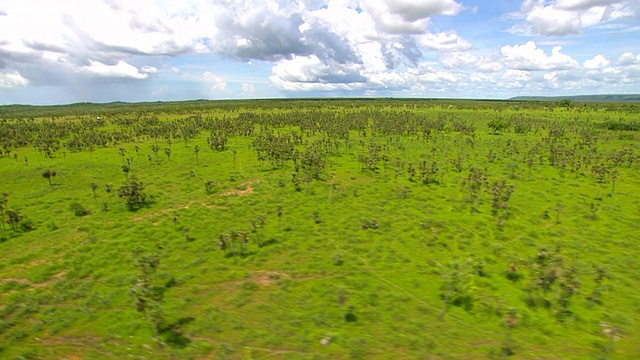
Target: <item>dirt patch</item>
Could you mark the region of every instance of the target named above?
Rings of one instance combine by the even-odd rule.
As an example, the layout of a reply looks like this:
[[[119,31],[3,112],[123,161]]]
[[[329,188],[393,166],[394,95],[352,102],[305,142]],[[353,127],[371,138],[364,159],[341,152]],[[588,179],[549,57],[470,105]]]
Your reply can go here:
[[[169,213],[176,212],[177,215],[179,210],[184,210],[189,209],[193,204],[197,204],[204,207],[211,209],[226,209],[227,207],[207,203],[203,201],[197,200],[192,200],[185,204],[182,204],[175,207],[165,209],[161,209],[157,211],[137,216],[132,218],[132,220],[137,222],[139,221],[151,219],[162,215],[166,215]],[[153,224],[157,224],[156,220]],[[171,220],[170,216],[168,219]]]
[[[41,283],[35,284],[33,283],[29,280],[25,278],[4,278],[0,279],[0,283],[13,282],[15,282],[23,284],[27,284],[39,288],[44,287],[58,281],[59,280],[67,273],[63,271],[57,274],[56,274],[50,279]]]
[[[220,194],[220,196],[228,196],[232,195],[245,196],[253,193],[254,189],[251,185],[255,183],[258,183],[262,180],[251,180],[243,183],[238,186],[246,188],[242,190],[235,189],[231,190],[229,190]]]
[[[43,287],[51,284],[61,279],[66,273],[67,272],[63,271],[56,274],[50,279],[44,282],[37,284],[32,284],[36,287]]]
[[[277,282],[285,278],[290,278],[288,275],[280,272],[272,271],[257,271],[252,273],[251,280],[252,280],[261,285],[269,285]]]
[[[31,284],[31,283],[28,279],[22,278],[2,278],[1,280],[0,278],[0,283],[13,282],[15,282],[23,284]]]
[[[254,192],[254,189],[249,185],[243,190],[230,190],[221,194],[221,196],[228,196],[233,195],[244,196],[250,194]]]

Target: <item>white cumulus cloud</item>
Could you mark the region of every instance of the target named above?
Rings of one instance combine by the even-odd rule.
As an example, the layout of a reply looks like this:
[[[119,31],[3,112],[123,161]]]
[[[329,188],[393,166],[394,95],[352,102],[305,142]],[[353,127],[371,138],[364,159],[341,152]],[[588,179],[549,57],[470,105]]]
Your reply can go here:
[[[503,46],[500,51],[507,66],[512,69],[517,70],[547,70],[570,69],[579,65],[571,56],[561,53],[562,47],[558,46],[552,48],[551,55],[547,55],[543,49],[537,48],[534,41],[529,41],[523,45]]]
[[[510,15],[515,18],[521,18],[525,22],[514,25],[509,31],[529,35],[539,34],[553,36],[563,36],[581,34],[584,28],[597,26],[605,23],[640,17],[640,2],[636,0],[524,0],[518,12]],[[620,21],[620,26],[629,26]]]
[[[148,74],[144,72],[140,72],[138,68],[121,60],[112,65],[105,64],[99,61],[90,60],[90,65],[84,66],[80,68],[81,71],[93,74],[102,77],[126,78],[137,79],[144,79],[148,77]]]
[[[23,87],[28,85],[29,81],[23,77],[21,74],[16,71],[12,71],[8,72],[0,72],[0,88],[8,88]]]
[[[590,59],[583,62],[583,66],[588,69],[601,69],[606,67],[610,65],[610,61],[603,56],[599,54]]]
[[[418,42],[423,46],[430,49],[442,51],[463,51],[471,48],[472,46],[470,42],[462,38],[454,31],[447,31],[433,34],[431,33],[418,36]]]

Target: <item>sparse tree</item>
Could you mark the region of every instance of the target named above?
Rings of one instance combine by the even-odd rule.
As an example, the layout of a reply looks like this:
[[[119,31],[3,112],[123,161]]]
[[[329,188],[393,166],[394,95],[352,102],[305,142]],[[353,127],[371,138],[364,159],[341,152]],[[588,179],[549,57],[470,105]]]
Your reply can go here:
[[[126,183],[120,187],[119,191],[118,196],[124,200],[125,204],[130,211],[136,210],[143,206],[147,203],[147,197],[144,192],[145,186],[143,183],[138,181],[135,175],[133,175],[128,178]]]
[[[91,184],[90,182],[90,187],[92,191],[93,195],[94,201],[97,201],[96,192],[97,188],[98,190],[98,185],[92,182]]]
[[[153,151],[155,158],[156,162],[158,159],[158,153],[160,149],[160,147],[156,144],[155,144],[151,146],[151,150]]]
[[[194,152],[196,157],[197,163],[198,168],[199,166],[199,157],[200,147],[197,145],[194,146]]]
[[[105,184],[105,190],[108,196],[109,203],[110,201],[111,203],[110,196],[110,195],[113,189],[111,184]]]
[[[5,229],[4,225],[6,221],[6,213],[8,210],[8,198],[9,194],[7,193],[2,193],[0,196],[0,230],[5,231]]]
[[[17,227],[19,223],[23,218],[23,217],[19,211],[15,210],[7,209],[5,212],[8,218],[7,221],[11,227],[13,231],[17,231]]]
[[[51,178],[56,176],[56,173],[57,172],[46,169],[48,170],[43,171],[41,176],[47,179],[50,186],[52,186],[52,183]]]
[[[122,157],[122,162],[124,166],[125,161],[126,149],[122,148],[119,148],[118,152],[121,157]]]

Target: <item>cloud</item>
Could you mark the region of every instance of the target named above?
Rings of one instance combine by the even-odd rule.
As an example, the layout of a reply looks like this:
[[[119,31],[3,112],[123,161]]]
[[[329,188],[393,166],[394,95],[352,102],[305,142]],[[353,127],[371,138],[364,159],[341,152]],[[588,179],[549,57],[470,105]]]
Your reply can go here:
[[[503,69],[504,65],[492,57],[476,56],[468,52],[451,52],[447,53],[443,53],[440,59],[441,62],[445,68],[454,69],[470,67],[470,68],[475,69],[484,73],[494,73]]]
[[[9,88],[24,87],[28,85],[29,81],[23,77],[21,74],[16,71],[11,71],[9,72],[0,72],[0,88],[8,89]]]
[[[225,90],[227,87],[227,82],[220,76],[213,73],[209,71],[205,71],[202,75],[202,81],[211,84],[209,91],[211,94],[219,92]]]
[[[140,68],[140,71],[143,73],[149,74],[150,73],[155,73],[158,71],[156,67],[152,66],[149,66],[145,65]]]
[[[549,70],[570,69],[578,66],[578,63],[568,55],[561,53],[562,47],[558,46],[552,48],[551,56],[547,56],[544,50],[537,48],[535,42],[529,41],[523,45],[503,46],[500,51],[505,63],[510,69],[519,70]]]
[[[548,35],[563,36],[571,34],[579,34],[581,30],[581,23],[580,16],[573,12],[558,9],[552,6],[548,6],[544,7],[536,7],[529,12],[526,18],[527,22],[531,25],[534,32],[541,34]]]
[[[583,66],[588,69],[600,69],[605,68],[610,65],[610,61],[603,56],[599,54],[590,59],[583,62]]]
[[[618,0],[556,0],[556,6],[561,9],[576,10],[582,10],[587,9],[598,6],[606,6],[616,4],[622,2]]]
[[[241,96],[250,96],[254,94],[256,90],[255,87],[256,86],[252,83],[242,83],[241,86]]]
[[[583,36],[613,33],[619,35],[616,39],[632,39],[640,12],[640,1],[632,0],[524,0],[518,11],[501,18],[513,25],[509,32],[535,37],[535,42],[515,39],[506,34],[489,39],[481,36],[488,32],[499,33],[483,6],[475,10],[460,0],[142,0],[70,0],[59,2],[44,0],[4,2],[0,13],[0,85],[3,99],[10,91],[39,94],[51,88],[75,101],[124,96],[133,99],[256,96],[289,94],[360,95],[400,95],[512,94],[514,89],[545,92],[565,83],[573,89],[586,89],[605,83],[607,89],[636,89],[640,73],[640,57],[630,43],[624,48],[635,53],[615,53],[615,49],[581,49]],[[470,19],[485,20],[477,29],[459,24]],[[466,11],[464,18],[454,18]],[[579,64],[570,54],[579,57]]]
[[[636,56],[634,56],[632,52],[627,52],[623,54],[622,54],[618,60],[618,63],[623,66],[638,64],[640,64],[640,53]]]
[[[553,1],[543,0],[523,0],[519,12],[510,14],[511,19],[524,19],[524,23],[518,23],[509,29],[510,32],[519,34],[530,35],[539,34],[553,36],[564,36],[581,34],[583,29],[630,18],[640,18],[640,3],[636,0],[557,0]],[[630,25],[619,22],[623,27]]]
[[[418,40],[420,44],[429,49],[441,51],[462,51],[470,49],[472,47],[471,43],[457,35],[455,31],[451,30],[449,31],[441,32],[434,34],[425,34],[418,37]]]
[[[425,32],[430,17],[441,15],[453,16],[458,14],[463,8],[461,4],[451,0],[364,0],[361,4],[363,10],[371,14],[377,29],[385,33],[394,34],[419,34]]]
[[[313,54],[312,56],[296,57],[292,59],[279,62],[272,70],[272,76],[269,77],[273,84],[282,89],[287,90],[314,89],[320,90],[333,89],[350,89],[352,85],[367,82],[366,78],[360,74],[358,65],[346,65],[335,62],[324,62]]]
[[[111,65],[105,64],[99,61],[89,60],[90,64],[79,69],[81,71],[93,74],[100,77],[115,78],[145,79],[149,75],[145,72],[140,72],[136,67],[121,60],[116,63],[117,64]]]

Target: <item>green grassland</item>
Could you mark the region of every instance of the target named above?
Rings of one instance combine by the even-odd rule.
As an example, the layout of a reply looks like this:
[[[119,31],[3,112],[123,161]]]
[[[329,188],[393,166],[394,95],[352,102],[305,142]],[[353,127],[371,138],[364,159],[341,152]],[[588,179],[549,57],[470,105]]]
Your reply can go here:
[[[640,107],[632,104],[600,104],[366,99],[358,100],[280,100],[92,105],[85,104],[57,107],[5,107],[0,110],[0,193],[4,193],[0,250],[0,358],[7,359],[493,359],[627,359],[640,358]],[[139,184],[145,198],[132,199],[128,207],[119,194]]]

